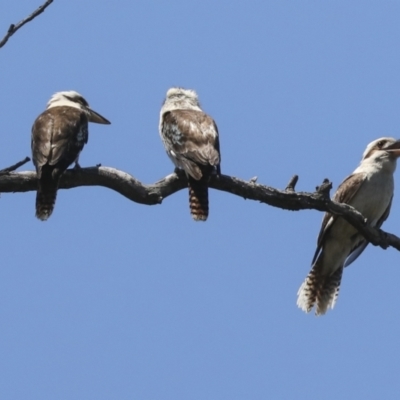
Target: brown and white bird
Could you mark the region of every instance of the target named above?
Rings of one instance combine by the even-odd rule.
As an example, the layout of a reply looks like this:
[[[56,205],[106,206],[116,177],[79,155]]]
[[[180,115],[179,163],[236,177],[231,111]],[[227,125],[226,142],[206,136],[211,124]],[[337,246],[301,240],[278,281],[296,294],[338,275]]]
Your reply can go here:
[[[74,91],[64,91],[55,93],[48,102],[46,110],[35,120],[32,129],[31,145],[33,162],[36,168],[38,181],[38,185],[36,201],[36,217],[44,221],[48,219],[53,211],[61,175],[74,161],[79,169],[78,159],[81,151],[88,140],[88,122],[103,124],[111,124],[108,120],[90,108],[88,102],[78,93]]]
[[[333,308],[338,297],[343,269],[355,261],[368,245],[366,239],[350,224],[340,217],[327,213],[324,216],[317,242],[317,247],[312,263],[312,269],[298,291],[297,305],[305,312],[309,312],[315,306],[315,315],[324,315],[329,308]],[[389,216],[394,190],[394,182],[393,175],[395,171],[397,159],[400,155],[400,140],[384,137],[371,142],[367,147],[360,164],[356,170],[341,183],[333,197],[334,201],[351,205],[363,215],[371,226],[380,227]]]
[[[208,216],[208,182],[213,171],[220,175],[220,161],[221,161],[218,129],[213,119],[202,111],[197,94],[194,90],[190,90],[176,87],[168,89],[160,114],[159,132],[168,155],[176,166],[183,169],[188,176],[189,198],[191,214],[195,221],[205,221]]]

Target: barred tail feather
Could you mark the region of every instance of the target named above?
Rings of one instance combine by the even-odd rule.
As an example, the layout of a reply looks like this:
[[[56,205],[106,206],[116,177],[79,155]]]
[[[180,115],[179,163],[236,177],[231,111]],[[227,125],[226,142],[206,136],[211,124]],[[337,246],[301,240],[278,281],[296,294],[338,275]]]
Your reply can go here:
[[[325,275],[321,273],[320,268],[317,261],[299,289],[297,303],[298,307],[307,313],[311,311],[314,306],[316,307],[315,313],[317,316],[325,314],[329,308],[333,309],[339,293],[340,285],[343,271],[343,267],[338,268],[332,275]]]
[[[51,215],[53,211],[56,199],[59,182],[59,176],[54,177],[52,171],[48,169],[47,170],[43,168],[40,178],[38,182],[38,187],[36,199],[36,217],[42,221],[46,221]]]
[[[208,179],[203,176],[200,180],[196,180],[189,176],[188,182],[189,192],[189,199],[190,209],[192,217],[195,221],[206,221],[209,213],[208,194]]]

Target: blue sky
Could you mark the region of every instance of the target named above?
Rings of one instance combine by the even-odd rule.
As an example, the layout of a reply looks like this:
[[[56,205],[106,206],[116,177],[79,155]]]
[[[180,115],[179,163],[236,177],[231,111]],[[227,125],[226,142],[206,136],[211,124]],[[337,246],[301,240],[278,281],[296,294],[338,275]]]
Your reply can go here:
[[[383,250],[372,246],[345,272],[337,306],[324,317],[303,314],[296,306],[296,292],[309,270],[322,217],[318,211],[288,212],[210,189],[210,219],[204,224],[191,221],[186,190],[167,198],[161,206],[138,205],[105,188],[90,187],[59,191],[55,212],[45,224],[34,217],[35,193],[1,195],[0,206],[2,257],[0,272],[0,388],[3,399],[169,399],[174,400],[334,398],[397,399],[400,389],[398,376],[400,344],[399,304],[400,254],[394,249]],[[204,109],[216,120],[220,133],[223,173],[247,179],[257,176],[260,183],[283,189],[293,174],[300,174],[297,190],[312,191],[327,177],[337,186],[356,167],[367,144],[380,136],[400,137],[400,26],[398,22],[400,3],[393,1],[200,1],[72,1],[55,1],[43,14],[17,32],[0,51],[1,74],[0,155],[1,169],[30,154],[30,128],[54,91],[74,89],[84,95],[94,109],[113,122],[110,126],[91,125],[89,141],[80,158],[81,166],[105,165],[124,170],[143,182],[152,183],[173,171],[158,134],[159,111],[167,88],[177,85],[197,90]],[[0,15],[0,34],[38,7],[40,0],[4,1]],[[400,193],[397,187],[390,217],[383,229],[399,234]],[[21,169],[33,169],[31,162]]]

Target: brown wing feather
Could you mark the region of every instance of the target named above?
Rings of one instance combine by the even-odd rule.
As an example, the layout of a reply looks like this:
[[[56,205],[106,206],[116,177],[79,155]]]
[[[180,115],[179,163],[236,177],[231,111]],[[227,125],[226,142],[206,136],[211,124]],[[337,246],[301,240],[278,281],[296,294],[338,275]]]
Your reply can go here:
[[[365,173],[357,173],[349,176],[340,184],[332,199],[332,200],[336,202],[349,204],[349,203],[360,188],[363,183],[365,179]],[[323,219],[317,241],[317,248],[313,257],[312,264],[314,264],[322,247],[324,240],[326,234],[332,226],[338,217],[329,213],[325,213]],[[353,189],[349,191],[349,186],[353,187]]]
[[[163,114],[162,134],[167,153],[174,158],[179,166],[180,166],[190,175],[197,180],[202,177],[202,170],[201,166],[208,166],[215,167],[219,172],[220,157],[218,131],[217,127],[213,119],[203,112],[192,110],[175,110]]]
[[[78,109],[70,107],[55,107],[47,110],[40,115],[36,120],[32,129],[32,149],[33,161],[39,173],[40,168],[46,164],[53,166],[63,172],[69,165],[73,163],[88,140],[88,122],[85,113]]]
[[[88,139],[88,121],[85,113],[77,109],[70,107],[56,107],[47,110],[40,115],[34,123],[32,130],[32,142],[31,140],[33,162],[36,168],[38,179],[38,187],[36,199],[36,216],[42,220],[47,220],[53,212],[56,199],[60,176],[77,158],[84,145]]]

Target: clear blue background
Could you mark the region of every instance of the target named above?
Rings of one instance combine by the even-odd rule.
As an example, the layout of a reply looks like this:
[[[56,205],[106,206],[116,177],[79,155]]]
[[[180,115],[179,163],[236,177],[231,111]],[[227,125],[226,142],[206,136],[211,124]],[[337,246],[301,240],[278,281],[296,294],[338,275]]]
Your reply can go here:
[[[91,187],[60,191],[53,216],[44,224],[34,217],[35,192],[0,196],[0,390],[2,399],[145,399],[198,400],[231,399],[399,399],[400,339],[399,309],[400,253],[391,248],[386,251],[372,246],[344,273],[341,293],[335,309],[319,319],[296,308],[296,292],[308,272],[322,216],[318,211],[288,212],[217,191],[210,191],[210,218],[205,224],[191,221],[186,189],[155,206],[138,205],[105,188]],[[54,91],[75,89],[85,96],[93,108],[112,121],[112,126],[91,125],[89,143],[79,159],[83,167],[100,163],[126,171],[145,183],[152,183],[172,172],[173,166],[164,151],[158,133],[159,110],[167,88],[177,85],[198,90],[204,110],[214,117],[220,129],[223,173],[247,179],[257,176],[260,183],[283,189],[293,174],[299,174],[298,190],[311,191],[327,177],[337,186],[357,166],[367,143],[381,136],[400,137],[400,3],[396,1],[132,1],[56,0],[43,14],[16,33],[0,51],[0,168],[8,166],[30,154],[30,128]],[[0,35],[40,5],[40,0],[2,1],[0,16]],[[390,217],[383,228],[400,235],[400,193],[397,187]],[[31,162],[21,169],[33,169]]]

